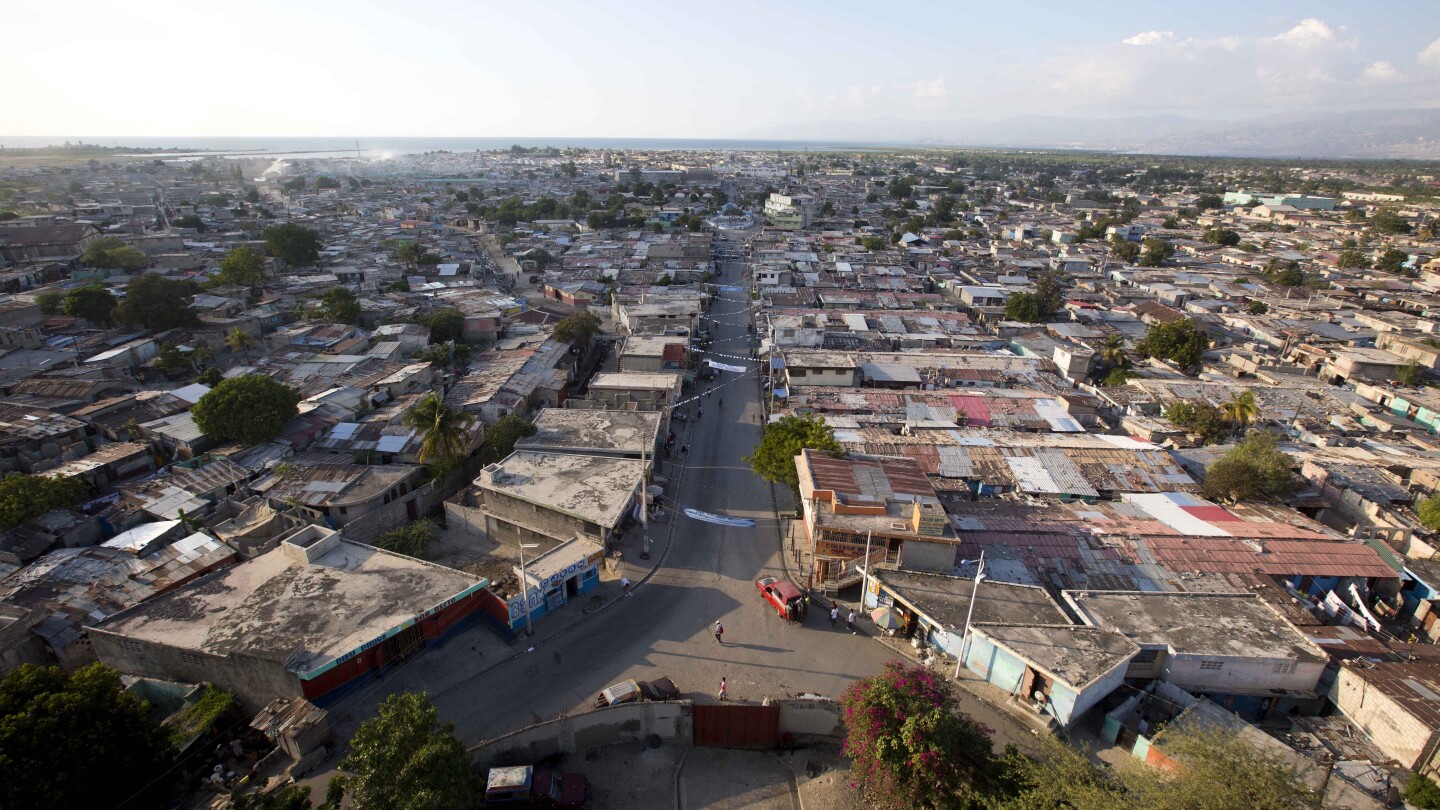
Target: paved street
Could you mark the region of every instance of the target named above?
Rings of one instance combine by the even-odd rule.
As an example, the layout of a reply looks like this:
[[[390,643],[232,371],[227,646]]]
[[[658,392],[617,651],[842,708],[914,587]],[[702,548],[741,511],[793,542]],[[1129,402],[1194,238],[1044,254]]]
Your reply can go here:
[[[837,697],[854,678],[874,673],[893,655],[869,638],[831,629],[823,611],[813,609],[805,625],[786,623],[763,603],[752,582],[766,573],[782,576],[779,537],[770,487],[741,460],[759,439],[760,392],[754,376],[723,372],[714,396],[703,399],[704,417],[684,424],[680,439],[692,449],[677,492],[666,492],[668,520],[651,528],[658,541],[671,532],[670,546],[657,573],[633,594],[528,655],[474,675],[495,661],[477,659],[464,635],[407,663],[393,674],[342,702],[343,726],[366,716],[387,692],[414,689],[429,690],[443,717],[453,723],[467,745],[561,714],[584,710],[602,688],[627,677],[646,678],[669,675],[690,699],[714,700],[721,676],[728,677],[731,700],[758,701],[765,697],[808,692]],[[747,293],[724,293],[711,309],[716,352],[746,354]],[[676,514],[681,506],[757,521],[755,528],[732,528],[696,521]],[[742,262],[725,265],[720,283],[741,285]],[[725,644],[718,644],[711,633],[716,619],[723,621]],[[479,626],[466,633],[490,633]]]

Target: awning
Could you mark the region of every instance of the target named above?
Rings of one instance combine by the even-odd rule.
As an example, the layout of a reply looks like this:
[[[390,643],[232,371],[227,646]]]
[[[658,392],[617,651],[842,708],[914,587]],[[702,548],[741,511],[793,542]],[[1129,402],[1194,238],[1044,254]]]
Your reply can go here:
[[[773,396],[780,398],[788,398],[788,389],[784,387],[778,387],[773,390]]]

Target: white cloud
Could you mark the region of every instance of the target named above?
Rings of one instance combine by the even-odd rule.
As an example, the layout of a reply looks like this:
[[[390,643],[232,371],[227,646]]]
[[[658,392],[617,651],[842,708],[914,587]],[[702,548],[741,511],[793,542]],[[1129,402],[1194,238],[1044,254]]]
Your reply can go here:
[[[1393,64],[1387,61],[1382,60],[1375,62],[1368,66],[1362,74],[1363,78],[1381,81],[1389,81],[1399,78],[1400,74]]]
[[[1339,38],[1343,28],[1337,29],[1317,18],[1305,18],[1290,29],[1274,37],[1275,41],[1302,47],[1312,47],[1332,45],[1348,49],[1356,46],[1354,41]]]
[[[1139,46],[1157,45],[1174,39],[1175,35],[1173,31],[1147,31],[1135,35],[1126,39],[1122,40],[1123,44]]]
[[[920,81],[905,85],[909,90],[912,96],[917,99],[933,100],[942,99],[949,95],[943,77],[927,81]]]
[[[1434,66],[1440,66],[1440,38],[1438,38],[1417,55],[1417,61],[1422,64]]]

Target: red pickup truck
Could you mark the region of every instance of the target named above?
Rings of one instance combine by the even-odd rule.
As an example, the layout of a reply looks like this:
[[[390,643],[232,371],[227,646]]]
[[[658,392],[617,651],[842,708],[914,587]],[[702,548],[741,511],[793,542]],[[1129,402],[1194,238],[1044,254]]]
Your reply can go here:
[[[765,600],[774,608],[780,617],[793,621],[803,621],[807,612],[808,602],[805,596],[798,587],[791,583],[774,577],[765,577],[755,581],[757,589]]]
[[[536,770],[531,766],[515,766],[489,769],[483,807],[528,808],[582,808],[588,800],[588,779],[582,774],[572,774],[541,770]]]

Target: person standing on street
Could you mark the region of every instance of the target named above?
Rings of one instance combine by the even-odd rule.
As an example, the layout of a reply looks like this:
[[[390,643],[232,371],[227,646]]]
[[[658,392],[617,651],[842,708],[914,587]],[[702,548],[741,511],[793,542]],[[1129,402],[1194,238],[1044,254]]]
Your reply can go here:
[[[847,626],[851,634],[856,634],[856,629],[855,623],[857,617],[856,612],[852,609],[846,618]]]
[[[720,701],[728,701],[728,683],[726,678],[722,676],[722,677],[719,687],[718,697]]]
[[[839,614],[839,608],[838,603],[832,603],[829,616],[832,629],[836,627]]]
[[[724,630],[723,626],[719,620],[716,621],[714,631],[714,635],[718,643],[723,644],[723,634]]]

